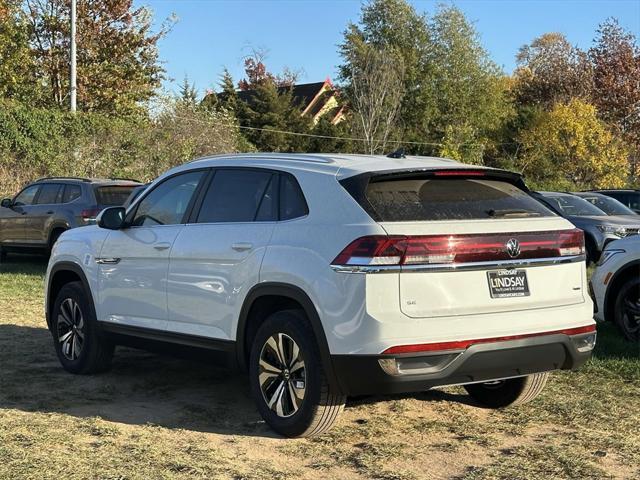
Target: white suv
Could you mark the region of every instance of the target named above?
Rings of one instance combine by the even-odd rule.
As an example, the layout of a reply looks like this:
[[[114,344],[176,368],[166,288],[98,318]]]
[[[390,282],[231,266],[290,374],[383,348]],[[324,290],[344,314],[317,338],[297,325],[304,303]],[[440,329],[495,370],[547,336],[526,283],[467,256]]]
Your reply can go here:
[[[173,169],[154,181],[132,205],[103,210],[96,226],[66,232],[55,245],[46,276],[46,314],[62,367],[73,373],[94,373],[108,368],[116,344],[152,346],[168,343],[215,350],[231,364],[247,371],[259,412],[273,429],[287,436],[308,436],[326,431],[335,421],[348,395],[420,391],[436,386],[462,384],[479,403],[494,407],[526,402],[540,393],[551,369],[576,369],[590,357],[596,335],[586,278],[583,234],[530,196],[519,174],[467,165],[440,158],[323,155],[244,154],[205,158]]]
[[[596,309],[596,315],[597,320],[614,322],[626,338],[631,341],[640,342],[640,236],[633,236],[609,243],[601,255],[595,271],[591,279],[592,292]]]

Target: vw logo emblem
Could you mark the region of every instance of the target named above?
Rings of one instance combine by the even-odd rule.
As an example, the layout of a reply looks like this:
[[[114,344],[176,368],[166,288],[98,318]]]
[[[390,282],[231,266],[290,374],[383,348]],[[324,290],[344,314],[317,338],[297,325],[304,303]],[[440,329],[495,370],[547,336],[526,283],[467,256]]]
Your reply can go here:
[[[514,258],[520,255],[521,250],[520,249],[520,245],[517,239],[512,238],[507,241],[505,245],[506,249],[507,252],[510,257]]]

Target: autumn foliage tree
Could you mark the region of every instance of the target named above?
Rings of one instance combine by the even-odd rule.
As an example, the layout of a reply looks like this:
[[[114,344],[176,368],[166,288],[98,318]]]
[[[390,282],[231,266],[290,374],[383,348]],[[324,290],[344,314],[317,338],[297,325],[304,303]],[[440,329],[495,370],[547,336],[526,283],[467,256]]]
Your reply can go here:
[[[158,60],[157,42],[168,30],[170,24],[166,22],[158,32],[152,33],[152,13],[145,7],[135,7],[132,0],[77,0],[78,88],[78,106],[80,110],[110,113],[133,113],[140,110],[140,103],[152,98],[163,77],[163,70]],[[46,90],[43,106],[63,106],[68,92],[69,63],[70,5],[69,0],[24,0],[22,8],[29,25],[29,43],[36,66],[36,77]]]
[[[623,30],[615,19],[609,19],[600,26],[594,47],[589,52],[589,57],[593,65],[593,102],[597,107],[601,117],[607,122],[633,147],[634,151],[630,157],[629,174],[633,177],[640,178],[640,50],[633,35]]]
[[[521,47],[516,57],[517,67],[514,73],[515,83],[514,89],[517,102],[521,104],[551,107],[558,102],[567,102],[574,98],[584,98],[590,95],[592,70],[585,52],[570,44],[564,35],[560,33],[554,32],[544,34],[528,44]]]
[[[575,99],[566,104],[557,103],[549,112],[541,112],[529,128],[520,133],[520,141],[525,151],[518,161],[518,166],[533,186],[563,190],[624,187],[627,180],[627,158],[628,152],[623,143],[613,135],[605,123],[599,118],[595,107],[581,100]]]

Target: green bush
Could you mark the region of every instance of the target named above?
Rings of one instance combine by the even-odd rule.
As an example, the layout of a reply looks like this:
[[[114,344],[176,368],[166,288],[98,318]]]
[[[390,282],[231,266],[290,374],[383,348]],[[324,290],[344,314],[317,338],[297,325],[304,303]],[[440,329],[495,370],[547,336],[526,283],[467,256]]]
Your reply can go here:
[[[240,136],[235,120],[224,112],[210,112],[169,100],[162,107],[157,115],[150,119],[137,117],[115,117],[94,113],[81,113],[73,114],[53,109],[38,109],[0,100],[0,192],[7,194],[15,193],[24,183],[43,176],[123,177],[149,180],[171,167],[204,155],[245,150],[249,147]]]

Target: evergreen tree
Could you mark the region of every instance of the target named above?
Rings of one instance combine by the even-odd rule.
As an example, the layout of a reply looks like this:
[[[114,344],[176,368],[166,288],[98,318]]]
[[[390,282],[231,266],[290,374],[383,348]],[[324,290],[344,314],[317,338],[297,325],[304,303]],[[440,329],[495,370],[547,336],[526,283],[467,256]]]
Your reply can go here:
[[[195,107],[197,104],[197,100],[198,94],[194,84],[189,82],[188,76],[186,74],[183,81],[180,87],[179,94],[179,98],[181,103],[186,106]]]

